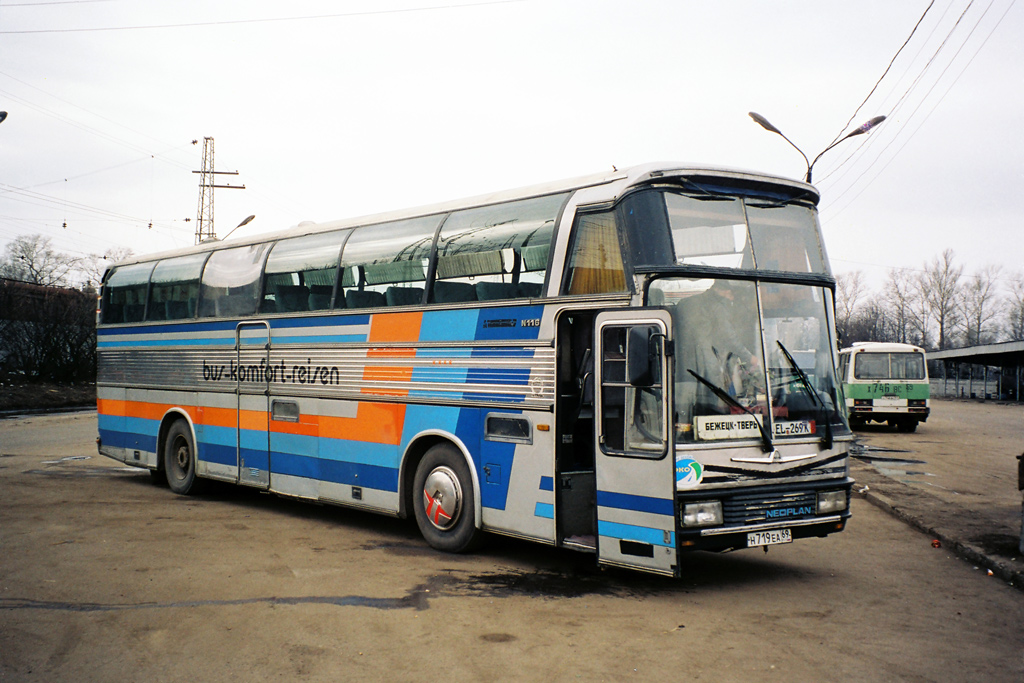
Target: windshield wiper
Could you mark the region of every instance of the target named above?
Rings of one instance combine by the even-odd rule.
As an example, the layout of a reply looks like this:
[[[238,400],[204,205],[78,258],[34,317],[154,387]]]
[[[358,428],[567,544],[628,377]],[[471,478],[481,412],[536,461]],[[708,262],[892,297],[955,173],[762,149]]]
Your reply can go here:
[[[797,375],[804,389],[821,408],[819,415],[823,416],[824,420],[824,434],[822,438],[822,442],[823,448],[827,450],[832,448],[833,444],[833,436],[831,424],[831,416],[826,405],[811,385],[808,377],[798,365],[793,357],[780,340],[776,340],[778,345],[782,351],[787,361]]]
[[[708,388],[720,399],[731,406],[739,409],[754,417],[754,421],[757,425],[762,438],[763,443],[762,448],[765,453],[773,453],[775,450],[770,436],[755,413],[741,403],[725,391],[697,373],[690,369],[686,369],[690,374]]]

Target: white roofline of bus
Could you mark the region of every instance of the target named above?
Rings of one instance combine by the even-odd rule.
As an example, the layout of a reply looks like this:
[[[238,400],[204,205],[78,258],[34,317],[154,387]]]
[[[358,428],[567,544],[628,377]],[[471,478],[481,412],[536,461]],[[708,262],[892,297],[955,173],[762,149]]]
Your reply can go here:
[[[859,351],[884,352],[901,352],[914,351],[922,353],[926,353],[922,347],[916,345],[896,342],[854,342],[851,346],[840,350],[840,353]]]
[[[243,239],[227,240],[208,240],[198,245],[137,256],[120,261],[114,267],[231,247],[247,246],[285,238],[394,221],[494,204],[502,202],[573,191],[589,187],[608,185],[610,192],[602,203],[616,201],[625,190],[639,184],[659,178],[704,174],[725,178],[771,182],[805,191],[817,202],[819,195],[815,187],[804,182],[773,175],[732,168],[668,162],[655,162],[612,171],[496,192],[429,205],[364,216],[322,222],[304,221],[285,229],[257,234]]]

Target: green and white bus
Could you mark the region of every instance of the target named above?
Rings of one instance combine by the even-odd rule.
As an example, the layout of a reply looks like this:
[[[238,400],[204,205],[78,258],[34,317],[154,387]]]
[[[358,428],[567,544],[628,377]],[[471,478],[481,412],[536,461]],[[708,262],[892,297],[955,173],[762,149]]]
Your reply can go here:
[[[862,426],[868,421],[885,422],[903,432],[915,432],[918,423],[927,421],[930,412],[929,395],[929,381],[925,352],[921,347],[908,344],[865,342],[840,351],[839,375],[843,384],[851,426]]]

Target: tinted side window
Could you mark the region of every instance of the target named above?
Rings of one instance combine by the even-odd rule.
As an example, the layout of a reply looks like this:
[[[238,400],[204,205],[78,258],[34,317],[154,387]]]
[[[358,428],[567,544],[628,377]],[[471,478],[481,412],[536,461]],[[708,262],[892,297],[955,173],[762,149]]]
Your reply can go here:
[[[417,305],[423,302],[427,270],[433,241],[441,216],[431,216],[355,229],[345,246],[342,255],[340,287],[334,303],[334,308],[361,308],[390,306]]]
[[[102,306],[102,322],[107,324],[139,322],[144,319],[149,278],[155,264],[151,262],[120,267],[115,269],[105,282]]]
[[[202,276],[199,313],[200,317],[234,317],[250,315],[256,313],[261,270],[269,244],[260,244],[216,251],[211,255]]]
[[[312,235],[279,241],[273,248],[267,260],[260,312],[264,313],[313,311],[327,309],[331,307],[341,247],[349,233],[345,231]]]
[[[566,198],[565,194],[559,194],[455,212],[445,221],[438,239],[436,276],[431,300],[441,303],[541,297],[547,273],[548,260],[555,223]]]
[[[153,272],[146,318],[150,320],[175,320],[195,317],[197,312],[200,275],[208,254],[202,253],[159,261]]]

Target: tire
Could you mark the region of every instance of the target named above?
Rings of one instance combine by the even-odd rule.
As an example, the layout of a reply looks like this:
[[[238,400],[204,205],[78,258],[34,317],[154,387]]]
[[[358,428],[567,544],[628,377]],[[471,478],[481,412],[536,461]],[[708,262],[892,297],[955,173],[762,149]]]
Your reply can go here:
[[[178,420],[173,423],[166,436],[163,457],[165,474],[168,485],[173,492],[182,495],[188,495],[197,493],[200,487],[196,475],[196,453],[190,429],[184,420]]]
[[[421,533],[430,546],[436,549],[453,553],[465,552],[476,546],[480,533],[476,526],[473,481],[467,464],[461,453],[449,444],[439,444],[429,449],[417,467],[412,494],[414,514]]]
[[[918,422],[914,420],[905,420],[897,423],[896,427],[899,432],[906,433],[911,433],[915,432],[917,428]]]

